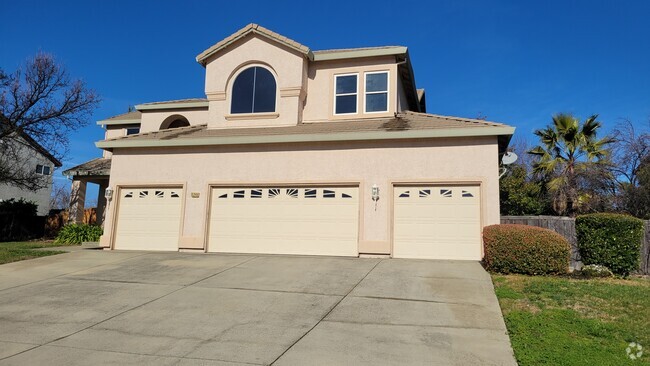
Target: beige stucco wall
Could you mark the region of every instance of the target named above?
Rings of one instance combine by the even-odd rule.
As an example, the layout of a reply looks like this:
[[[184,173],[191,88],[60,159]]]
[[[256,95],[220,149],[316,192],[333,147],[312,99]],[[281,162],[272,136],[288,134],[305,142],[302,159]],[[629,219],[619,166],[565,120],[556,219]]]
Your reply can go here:
[[[291,183],[359,183],[361,189],[360,252],[390,254],[392,213],[391,188],[393,182],[480,182],[482,186],[483,209],[482,220],[484,225],[499,223],[498,174],[498,150],[496,137],[468,138],[336,143],[306,143],[286,145],[226,146],[211,147],[116,150],[113,156],[110,186],[141,184],[146,185],[179,183],[186,186],[184,217],[181,241],[183,247],[203,246],[204,240],[206,207],[208,198],[209,184],[227,183],[238,184]],[[115,205],[112,201],[106,219],[107,233],[101,243],[108,244]],[[370,197],[370,187],[374,184],[379,185],[381,199],[375,204]],[[191,198],[191,192],[199,193],[199,198]]]
[[[184,117],[189,121],[190,125],[208,124],[208,110],[205,108],[192,108],[190,109],[166,110],[161,110],[149,111],[151,110],[142,111],[141,120],[141,133],[160,130],[161,124],[169,117],[173,115],[180,115]]]
[[[395,113],[397,101],[397,65],[393,56],[359,59],[330,61],[312,62],[309,66],[307,88],[307,98],[303,114],[303,122],[323,122],[331,120],[352,120],[362,118],[372,118],[390,116]],[[378,113],[364,114],[364,73],[371,71],[389,71],[389,80],[388,113]],[[338,116],[334,115],[334,75],[347,73],[359,73],[359,95],[356,115],[348,115]]]
[[[307,59],[300,53],[255,35],[251,35],[231,45],[227,48],[215,54],[206,65],[205,92],[210,104],[209,128],[251,127],[293,125],[299,122],[302,109],[302,101],[305,95],[304,89],[307,66]],[[256,114],[230,116],[230,91],[235,78],[238,73],[251,66],[261,66],[267,68],[275,75],[277,86],[277,96],[276,113],[268,115]]]

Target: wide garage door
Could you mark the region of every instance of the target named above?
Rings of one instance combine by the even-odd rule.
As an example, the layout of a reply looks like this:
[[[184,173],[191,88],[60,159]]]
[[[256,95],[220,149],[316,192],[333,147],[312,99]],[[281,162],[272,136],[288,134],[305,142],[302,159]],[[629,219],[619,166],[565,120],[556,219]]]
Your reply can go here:
[[[179,238],[182,207],[182,188],[160,188],[151,187],[147,188],[140,188],[120,189],[114,249],[129,250],[148,250],[177,251]]]
[[[480,260],[482,255],[481,250],[480,189],[478,185],[458,186],[453,185],[447,186],[432,185],[428,186],[397,186],[394,190],[394,220],[393,257],[405,258],[448,259],[469,260]]]
[[[358,187],[294,187],[261,188],[257,187],[212,188],[209,227],[208,251],[215,252],[319,255],[346,256],[358,256],[358,231],[359,209]]]

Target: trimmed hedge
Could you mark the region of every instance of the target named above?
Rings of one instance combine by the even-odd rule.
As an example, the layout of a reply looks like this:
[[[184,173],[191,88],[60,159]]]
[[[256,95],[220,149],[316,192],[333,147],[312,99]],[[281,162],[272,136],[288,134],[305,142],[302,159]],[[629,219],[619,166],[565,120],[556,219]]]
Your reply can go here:
[[[70,224],[63,227],[59,232],[55,241],[55,243],[62,244],[80,244],[83,242],[95,242],[99,240],[103,232],[100,226],[84,224]]]
[[[640,249],[644,228],[644,221],[627,215],[606,213],[598,213],[578,216],[576,220],[576,231],[579,250],[582,261],[586,266],[592,264],[605,266],[616,274],[625,276],[639,268],[640,258]]]
[[[504,274],[514,273],[532,275],[555,274],[563,274],[568,272],[570,260],[570,244],[563,236],[551,230],[532,226],[512,224],[485,226],[483,233],[485,252],[484,264],[487,270]]]

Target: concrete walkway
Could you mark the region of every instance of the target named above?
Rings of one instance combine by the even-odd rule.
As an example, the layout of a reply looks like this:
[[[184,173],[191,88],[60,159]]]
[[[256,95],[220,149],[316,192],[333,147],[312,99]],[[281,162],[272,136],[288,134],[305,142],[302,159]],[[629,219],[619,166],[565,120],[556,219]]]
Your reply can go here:
[[[0,365],[98,365],[102,364],[145,365],[516,365],[490,278],[478,263],[468,262],[380,259],[350,259],[346,258],[123,252],[83,250],[0,266]]]

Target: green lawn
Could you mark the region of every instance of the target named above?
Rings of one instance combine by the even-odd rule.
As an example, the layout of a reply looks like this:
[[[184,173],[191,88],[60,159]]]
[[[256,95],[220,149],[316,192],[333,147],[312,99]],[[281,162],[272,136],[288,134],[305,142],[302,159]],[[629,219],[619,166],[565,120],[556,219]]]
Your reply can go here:
[[[535,277],[515,275],[493,275],[493,280],[517,360],[521,366],[556,365],[586,365],[590,366],[613,365],[650,365],[650,279],[577,279],[558,277]],[[641,359],[632,360],[627,357],[626,348],[631,341],[644,346],[644,354]]]
[[[63,251],[43,250],[33,250],[38,248],[59,247],[63,245],[59,244],[56,244],[52,241],[31,241],[29,242],[0,242],[0,264],[2,264],[45,256],[64,253]]]

